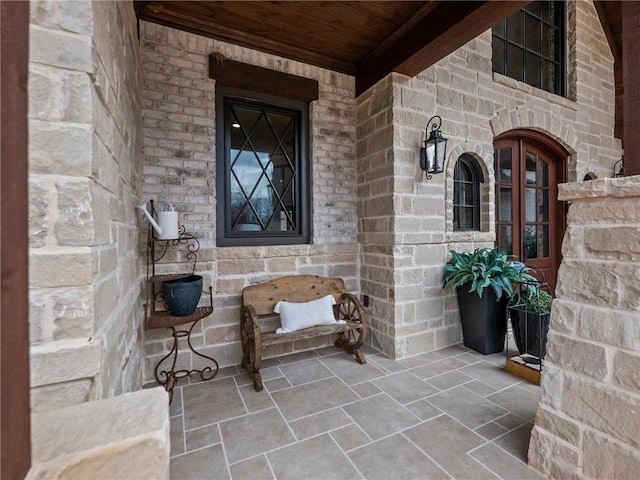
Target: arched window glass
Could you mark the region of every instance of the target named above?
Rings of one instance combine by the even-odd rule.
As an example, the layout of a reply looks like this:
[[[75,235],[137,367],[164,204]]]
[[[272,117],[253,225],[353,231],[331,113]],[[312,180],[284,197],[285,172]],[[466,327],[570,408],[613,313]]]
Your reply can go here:
[[[483,181],[482,173],[476,160],[472,157],[468,155],[462,155],[456,163],[454,173],[454,193],[453,222],[454,230],[459,231],[480,230],[480,188],[479,184]]]

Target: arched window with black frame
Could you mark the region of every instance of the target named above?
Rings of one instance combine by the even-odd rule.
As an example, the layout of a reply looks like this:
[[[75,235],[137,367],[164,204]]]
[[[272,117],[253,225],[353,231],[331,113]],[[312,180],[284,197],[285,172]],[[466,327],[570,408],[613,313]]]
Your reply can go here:
[[[456,162],[454,170],[453,224],[454,231],[480,231],[480,185],[484,180],[482,172],[478,163],[472,155],[463,154]]]

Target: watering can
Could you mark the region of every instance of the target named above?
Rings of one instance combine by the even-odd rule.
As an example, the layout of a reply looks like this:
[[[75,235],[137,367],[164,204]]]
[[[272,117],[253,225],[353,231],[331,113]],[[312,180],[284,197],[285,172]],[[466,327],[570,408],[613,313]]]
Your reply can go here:
[[[146,203],[142,203],[136,206],[144,213],[156,232],[157,234],[157,238],[161,240],[168,240],[177,239],[179,235],[178,213],[171,204],[168,204],[171,210],[169,211],[163,211],[157,212],[158,221],[156,221],[146,208]]]

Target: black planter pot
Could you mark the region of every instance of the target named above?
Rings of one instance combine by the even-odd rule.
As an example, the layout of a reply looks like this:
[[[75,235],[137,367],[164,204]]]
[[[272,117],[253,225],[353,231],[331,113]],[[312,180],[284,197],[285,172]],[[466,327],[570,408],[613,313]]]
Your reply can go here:
[[[163,289],[164,299],[170,313],[174,316],[187,316],[192,314],[195,310],[201,297],[202,291],[203,280],[202,276],[196,275],[191,276],[174,280],[163,281]]]
[[[520,354],[529,354],[542,359],[546,352],[546,341],[549,325],[550,313],[539,314],[514,308],[510,308],[511,323],[515,342]]]
[[[506,315],[507,297],[497,301],[495,293],[490,287],[484,290],[482,297],[478,297],[477,292],[469,293],[469,285],[457,287],[458,303],[462,325],[464,345],[476,351],[485,355],[504,351],[506,327]]]

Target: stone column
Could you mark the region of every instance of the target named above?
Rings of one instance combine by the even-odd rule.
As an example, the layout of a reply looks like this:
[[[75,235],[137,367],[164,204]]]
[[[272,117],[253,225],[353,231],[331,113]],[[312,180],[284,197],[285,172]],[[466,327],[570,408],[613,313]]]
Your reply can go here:
[[[563,245],[563,260],[560,270],[548,337],[547,356],[542,381],[542,394],[529,449],[529,463],[552,478],[637,478],[640,467],[640,176],[606,179],[561,185],[558,199],[572,202],[569,212],[568,226]]]

